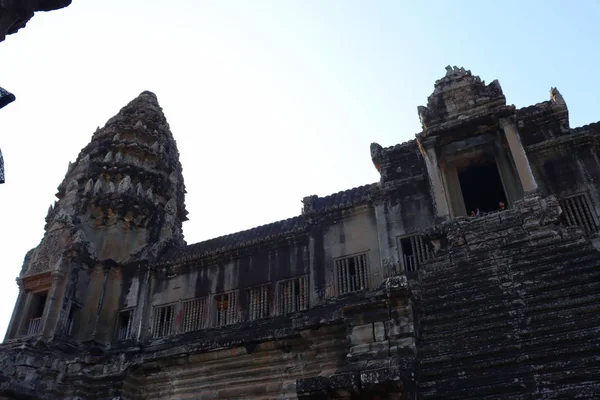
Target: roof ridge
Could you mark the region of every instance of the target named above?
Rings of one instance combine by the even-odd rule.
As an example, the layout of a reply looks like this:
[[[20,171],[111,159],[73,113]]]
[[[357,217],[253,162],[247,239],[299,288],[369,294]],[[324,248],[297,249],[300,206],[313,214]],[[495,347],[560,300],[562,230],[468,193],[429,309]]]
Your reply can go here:
[[[579,132],[590,129],[591,128],[599,129],[600,131],[600,121],[596,121],[581,126],[579,127],[572,128],[573,131],[575,132]]]

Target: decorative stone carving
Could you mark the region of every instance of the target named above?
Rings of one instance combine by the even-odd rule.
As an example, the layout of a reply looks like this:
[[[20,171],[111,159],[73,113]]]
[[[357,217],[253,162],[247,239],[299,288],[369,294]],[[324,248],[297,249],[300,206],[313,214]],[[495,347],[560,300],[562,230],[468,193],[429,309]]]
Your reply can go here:
[[[77,191],[79,185],[76,179],[71,179],[69,182],[69,183],[66,190],[68,191],[66,192]]]
[[[87,182],[84,189],[84,194],[88,194],[91,193],[92,189],[94,186],[93,179],[90,178]]]
[[[95,196],[101,193],[102,191],[102,184],[101,179],[98,179],[95,183],[94,185],[93,194]]]
[[[378,172],[381,172],[382,152],[382,146],[381,146],[377,143],[371,143],[370,148],[371,158],[374,165]]]
[[[145,197],[144,196],[144,191],[141,183],[139,181],[136,186],[136,195],[141,198]]]
[[[132,184],[131,179],[129,175],[126,175],[121,181],[118,186],[118,192],[121,194],[125,194],[129,192],[132,188]]]
[[[171,246],[184,243],[181,227],[186,212],[183,201],[185,189],[181,175],[181,167],[177,158],[179,153],[158,155],[166,161],[155,166],[136,162],[136,153],[129,154],[126,167],[122,163],[124,155],[117,143],[120,134],[137,129],[136,137],[140,139],[139,147],[145,147],[148,139],[143,136],[159,136],[161,141],[170,142],[173,148],[175,143],[165,118],[154,94],[145,91],[125,107],[92,137],[92,143],[83,149],[75,168],[70,168],[62,184],[67,188],[63,190],[59,189],[60,199],[51,213],[55,216],[53,221],[76,226],[74,232],[80,230],[79,226],[94,226],[99,228],[115,215],[122,216],[128,224],[119,228],[113,225],[108,230],[101,230],[86,239],[90,241],[90,248],[96,248],[94,255],[100,260],[110,259],[122,262],[132,258],[133,253],[137,259],[152,259]],[[152,185],[157,185],[157,190],[165,190],[159,176],[169,176],[167,193],[171,198],[164,208],[169,217],[164,220],[150,217],[163,212],[153,193]],[[116,245],[109,239],[104,239],[101,235],[114,235],[114,229],[127,229],[133,240]],[[136,176],[154,177],[146,192],[140,183],[134,187],[132,180],[132,168],[137,168]],[[45,239],[52,233],[48,231],[38,247],[43,248],[53,241]],[[86,182],[83,193],[78,193],[79,182]],[[138,195],[123,201],[122,197],[134,193]],[[105,153],[96,152],[97,147],[107,149]],[[24,266],[23,273],[28,274],[32,269]],[[119,174],[123,177],[120,181],[113,181]],[[159,226],[146,226],[150,222]],[[53,248],[51,252],[58,252],[59,248]],[[50,223],[46,229],[53,229]],[[80,234],[77,240],[84,240]],[[99,175],[98,170],[106,171]],[[158,236],[150,232],[159,232]],[[109,196],[103,196],[104,191]]]
[[[499,83],[496,79],[488,85],[477,76],[472,75],[471,71],[456,67],[447,66],[445,76],[435,82],[433,93],[428,98],[427,107],[419,106],[418,113],[424,130],[453,120],[464,119],[482,112],[506,105],[506,101]]]

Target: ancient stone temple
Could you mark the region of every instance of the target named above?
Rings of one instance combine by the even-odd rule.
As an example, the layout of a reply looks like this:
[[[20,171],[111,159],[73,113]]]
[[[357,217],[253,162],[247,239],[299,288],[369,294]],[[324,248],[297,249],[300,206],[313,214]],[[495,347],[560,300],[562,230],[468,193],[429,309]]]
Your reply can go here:
[[[68,170],[46,219],[45,234],[39,245],[27,254],[17,281],[20,291],[0,355],[0,399],[515,399],[600,398],[600,124],[570,128],[566,101],[554,87],[548,100],[520,110],[508,104],[498,81],[487,84],[463,68],[447,67],[446,75],[436,82],[426,107],[418,107],[423,130],[413,140],[390,147],[371,145],[371,158],[381,177],[380,181],[324,197],[306,196],[302,215],[187,246],[183,239],[182,224],[186,219],[185,190],[175,141],[154,93],[142,93],[97,131]]]

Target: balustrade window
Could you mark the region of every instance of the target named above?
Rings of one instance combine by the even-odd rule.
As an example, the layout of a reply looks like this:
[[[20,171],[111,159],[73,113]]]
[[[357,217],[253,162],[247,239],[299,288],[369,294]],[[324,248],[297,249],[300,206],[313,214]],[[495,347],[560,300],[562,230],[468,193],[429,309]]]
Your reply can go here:
[[[335,260],[337,284],[337,294],[343,294],[367,289],[367,254],[366,253]]]
[[[182,324],[182,332],[188,332],[195,331],[204,328],[205,322],[204,324],[205,319],[206,301],[203,297],[198,299],[187,300],[182,302],[183,317]]]
[[[236,323],[238,320],[238,313],[237,309],[238,305],[238,291],[233,291],[231,292],[215,295],[215,326],[220,327]]]
[[[568,225],[579,226],[591,233],[598,231],[599,229],[593,208],[590,205],[585,194],[582,194],[566,198],[560,201],[560,205],[564,213]]]
[[[269,314],[269,309],[270,305],[269,298],[269,289],[268,285],[261,285],[263,286],[256,287],[249,289],[249,320],[255,320],[267,317]]]
[[[171,305],[159,306],[154,306],[154,314],[152,330],[152,337],[157,338],[171,336],[174,332],[175,308],[175,304],[169,304]]]
[[[279,282],[279,294],[278,299],[280,314],[282,315],[296,312],[306,310],[308,304],[307,297],[308,299],[307,286],[307,275]]]
[[[33,335],[37,334],[41,331],[42,327],[42,318],[46,303],[47,297],[47,292],[43,292],[41,293],[36,293],[32,294],[32,298],[30,312],[29,314],[30,316],[27,327],[26,335]]]
[[[118,313],[116,334],[117,336],[117,340],[122,341],[126,340],[131,339],[132,335],[133,317],[133,309],[125,310]]]
[[[432,257],[431,249],[426,245],[421,235],[411,235],[413,236],[404,237],[399,240],[401,257],[401,261],[406,272],[411,272],[418,271],[421,265]]]

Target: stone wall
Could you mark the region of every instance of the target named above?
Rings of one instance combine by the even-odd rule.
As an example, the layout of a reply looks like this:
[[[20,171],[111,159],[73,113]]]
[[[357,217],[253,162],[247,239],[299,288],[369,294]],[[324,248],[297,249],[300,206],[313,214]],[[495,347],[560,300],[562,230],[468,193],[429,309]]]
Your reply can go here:
[[[600,391],[600,342],[597,335],[600,319],[597,312],[597,297],[600,286],[599,274],[600,256],[581,229],[556,225],[560,210],[554,198],[528,197],[514,209],[475,219],[459,219],[442,228],[447,245],[421,272],[419,371],[419,397],[425,399],[511,399],[598,398]]]
[[[385,281],[379,289],[334,300],[312,309],[310,313],[298,313],[289,316],[242,323],[226,329],[209,329],[139,346],[125,343],[106,352],[84,351],[75,344],[57,338],[52,344],[36,340],[4,345],[0,389],[7,396],[41,399],[150,399],[170,398],[219,399],[311,398],[316,395],[314,381],[321,384],[316,390],[353,396],[361,392],[378,390],[380,382],[401,395],[406,387],[414,391],[414,370],[415,340],[411,320],[412,308],[406,296],[406,282],[396,278]]]

